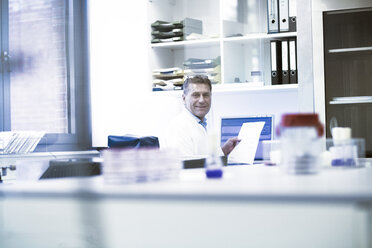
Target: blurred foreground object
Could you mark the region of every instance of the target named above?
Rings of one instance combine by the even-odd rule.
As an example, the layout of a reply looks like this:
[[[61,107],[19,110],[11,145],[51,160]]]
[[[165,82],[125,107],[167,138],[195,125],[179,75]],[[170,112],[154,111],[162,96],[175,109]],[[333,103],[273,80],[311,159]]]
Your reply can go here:
[[[122,184],[137,183],[170,179],[174,179],[177,178],[182,167],[182,164],[177,153],[173,151],[167,151],[156,149],[124,149],[113,148],[103,151],[103,156],[104,160],[102,169],[105,183],[112,184]]]
[[[299,113],[297,114],[286,114],[282,116],[281,122],[277,131],[280,136],[281,150],[280,166],[288,173],[293,174],[308,174],[317,173],[320,161],[320,155],[322,151],[321,141],[320,137],[324,134],[323,126],[320,122],[317,114],[309,113]]]
[[[360,138],[358,139],[352,139],[352,131],[350,127],[334,127],[331,131],[332,135],[332,139],[327,141],[328,144],[330,141],[332,145],[329,148],[331,156],[331,166],[349,166],[354,167],[359,166],[358,158],[365,157],[365,140]]]
[[[205,161],[205,170],[207,178],[222,178],[223,174],[223,163],[222,159],[218,154],[217,149],[219,149],[218,144],[217,134],[215,133],[210,133],[208,136],[208,156]]]

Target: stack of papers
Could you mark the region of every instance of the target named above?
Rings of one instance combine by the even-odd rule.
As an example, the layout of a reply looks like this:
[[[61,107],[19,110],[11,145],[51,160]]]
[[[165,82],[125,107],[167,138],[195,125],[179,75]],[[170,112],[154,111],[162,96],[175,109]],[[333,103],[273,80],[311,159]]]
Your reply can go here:
[[[45,132],[35,131],[24,131],[12,132],[0,132],[0,154],[21,154],[33,152],[36,147],[42,138],[45,134]]]
[[[152,32],[151,31],[152,38],[151,42],[154,43],[170,42],[181,41],[185,39],[185,37],[191,34],[202,34],[202,21],[200,20],[189,18],[185,18],[184,20],[180,21],[169,22],[165,21],[157,20],[151,24]]]
[[[173,90],[182,89],[182,86],[184,82],[183,78],[184,76],[184,72],[181,68],[177,67],[172,67],[174,68],[155,69],[152,74],[153,76],[153,88],[156,88],[160,90]]]
[[[184,72],[185,76],[191,77],[195,75],[200,75],[207,76],[211,82],[211,83],[216,84],[221,82],[221,73],[220,56],[216,57],[218,58],[212,59],[208,59],[190,58],[183,62],[184,68]]]

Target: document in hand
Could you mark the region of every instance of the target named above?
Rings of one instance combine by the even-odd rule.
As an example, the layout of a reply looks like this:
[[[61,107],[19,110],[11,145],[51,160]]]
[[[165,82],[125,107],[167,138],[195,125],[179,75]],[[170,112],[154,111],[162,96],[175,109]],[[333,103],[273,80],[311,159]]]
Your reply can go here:
[[[265,122],[247,122],[242,124],[238,137],[241,141],[234,149],[230,154],[228,158],[228,163],[240,163],[253,164],[261,132],[264,126]]]

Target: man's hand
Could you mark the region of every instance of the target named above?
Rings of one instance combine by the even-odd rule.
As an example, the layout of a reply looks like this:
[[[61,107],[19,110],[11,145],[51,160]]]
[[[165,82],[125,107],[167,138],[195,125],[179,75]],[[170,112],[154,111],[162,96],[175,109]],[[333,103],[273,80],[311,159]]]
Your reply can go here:
[[[222,146],[222,150],[225,156],[226,156],[231,153],[231,152],[236,146],[240,141],[241,140],[237,137],[233,137],[233,138],[228,139],[224,145]]]

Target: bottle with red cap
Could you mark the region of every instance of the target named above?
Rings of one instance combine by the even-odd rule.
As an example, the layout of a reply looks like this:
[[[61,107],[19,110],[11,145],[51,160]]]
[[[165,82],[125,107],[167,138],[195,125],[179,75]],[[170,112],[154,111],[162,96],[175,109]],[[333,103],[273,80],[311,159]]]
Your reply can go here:
[[[280,165],[285,171],[291,174],[309,174],[316,173],[320,165],[320,155],[323,149],[321,137],[323,136],[324,128],[320,122],[317,114],[311,113],[297,113],[295,114],[286,114],[282,116],[281,123],[277,130],[277,134],[280,136],[281,146],[281,159]]]

